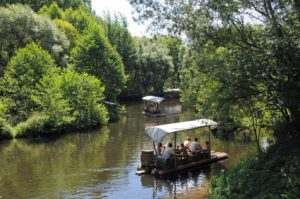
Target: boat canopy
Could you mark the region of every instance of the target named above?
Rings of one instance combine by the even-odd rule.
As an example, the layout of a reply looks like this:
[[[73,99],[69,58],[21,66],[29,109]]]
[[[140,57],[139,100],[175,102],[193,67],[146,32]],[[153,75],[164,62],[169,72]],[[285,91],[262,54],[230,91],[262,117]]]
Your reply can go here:
[[[217,123],[212,120],[206,119],[200,119],[196,120],[183,122],[173,123],[155,126],[146,128],[145,130],[147,134],[151,137],[154,142],[157,143],[161,142],[165,136],[169,134],[186,130],[189,130],[197,128],[210,127],[208,126],[216,127],[217,125]]]
[[[141,99],[155,103],[159,103],[164,100],[164,98],[155,96],[146,96]]]

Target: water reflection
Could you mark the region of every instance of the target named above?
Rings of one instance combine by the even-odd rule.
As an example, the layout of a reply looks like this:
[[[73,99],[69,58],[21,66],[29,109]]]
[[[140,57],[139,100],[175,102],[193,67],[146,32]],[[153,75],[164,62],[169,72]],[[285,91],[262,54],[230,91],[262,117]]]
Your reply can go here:
[[[152,198],[170,197],[174,198],[178,195],[187,194],[191,191],[196,190],[194,189],[208,188],[209,178],[210,178],[211,166],[207,165],[189,170],[169,176],[161,178],[154,178],[148,175],[141,176],[141,182],[142,186],[152,188]]]
[[[242,158],[253,152],[254,144],[231,141],[224,141],[212,136],[212,146],[214,150],[227,152],[230,157],[228,161],[220,164],[214,164],[207,168],[200,168],[163,179],[154,178],[150,176],[137,176],[135,172],[140,160],[140,151],[147,148],[152,149],[152,141],[144,132],[144,128],[148,126],[195,119],[192,113],[188,112],[181,113],[181,105],[175,101],[165,101],[162,109],[169,116],[162,118],[149,118],[142,115],[143,103],[134,103],[127,105],[127,116],[105,128],[94,131],[70,134],[55,138],[35,142],[19,139],[0,143],[0,198],[114,198],[152,198],[175,197],[179,194],[185,194],[194,189],[208,186],[210,175],[233,167]],[[187,135],[193,137],[197,136],[202,144],[208,139],[208,131],[205,129],[185,132],[177,136],[177,143],[185,139]],[[174,138],[166,137],[165,142]]]

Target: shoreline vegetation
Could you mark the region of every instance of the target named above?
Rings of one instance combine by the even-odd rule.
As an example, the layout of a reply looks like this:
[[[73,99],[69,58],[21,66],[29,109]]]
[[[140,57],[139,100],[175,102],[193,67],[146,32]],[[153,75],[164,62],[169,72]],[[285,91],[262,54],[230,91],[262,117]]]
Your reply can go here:
[[[37,137],[63,133],[70,131],[101,127],[112,121],[116,121],[126,112],[125,107],[120,104],[119,99],[139,99],[145,94],[161,94],[165,88],[177,88],[179,84],[179,69],[185,48],[179,38],[158,35],[154,38],[134,37],[128,32],[126,19],[122,15],[108,13],[103,17],[96,16],[91,9],[91,2],[87,0],[55,1],[50,0],[42,2],[30,1],[25,2],[16,0],[10,3],[0,2],[0,140],[22,137]]]
[[[300,160],[299,156],[300,150],[299,146],[300,142],[300,137],[298,133],[299,124],[292,123],[279,126],[277,126],[275,134],[281,134],[280,139],[277,138],[276,143],[270,146],[266,151],[251,157],[242,161],[237,167],[230,171],[227,171],[219,176],[214,176],[212,181],[210,198],[284,198],[293,199],[299,198],[300,190],[300,183],[299,179],[300,171]]]
[[[221,125],[215,133],[227,137],[251,133],[256,145],[257,155],[244,161],[234,169],[216,177],[212,182],[210,198],[299,198],[299,177],[300,166],[299,162],[300,112],[300,47],[300,28],[300,6],[299,1],[225,1],[190,1],[186,2],[158,1],[151,0],[143,1],[129,0],[140,20],[149,23],[155,28],[163,27],[174,34],[184,33],[188,40],[188,48],[189,58],[184,61],[191,66],[183,72],[181,100],[186,107],[196,111],[201,116],[209,116]],[[274,129],[275,144],[265,152],[260,141],[262,133],[261,128],[269,126]]]
[[[257,155],[242,162],[236,169],[226,172],[212,181],[210,198],[299,198],[299,177],[300,165],[299,161],[300,109],[300,1],[219,1],[159,1],[151,0],[145,1],[129,0],[140,21],[147,21],[154,28],[165,28],[170,35],[155,34],[150,37],[134,37],[129,33],[126,20],[122,15],[108,13],[103,17],[96,16],[92,10],[90,0],[62,0],[28,1],[15,0],[0,2],[0,140],[22,137],[37,137],[74,130],[105,126],[110,121],[116,121],[125,111],[125,107],[120,105],[119,98],[140,98],[145,95],[153,95],[161,93],[167,88],[180,88],[180,100],[185,108],[194,111],[197,117],[208,117],[218,122],[219,126],[215,134],[224,138],[251,134],[256,144]],[[265,152],[261,145],[262,128],[267,126],[274,129],[275,144]],[[115,104],[117,109],[106,104]]]

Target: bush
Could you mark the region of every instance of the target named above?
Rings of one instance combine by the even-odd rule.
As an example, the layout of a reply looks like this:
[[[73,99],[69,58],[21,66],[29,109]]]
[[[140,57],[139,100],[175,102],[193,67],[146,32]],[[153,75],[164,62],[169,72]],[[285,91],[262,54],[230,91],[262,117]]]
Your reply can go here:
[[[108,109],[109,115],[109,121],[112,122],[118,121],[122,116],[126,114],[126,110],[125,106],[119,105],[121,104],[113,103],[106,102],[105,104],[107,109]]]
[[[15,137],[36,137],[39,135],[46,134],[44,133],[49,132],[50,128],[46,129],[48,128],[46,127],[49,120],[49,116],[38,113],[36,113],[34,114],[24,122],[19,123],[18,125],[14,127],[15,135]]]
[[[11,126],[2,120],[2,122],[0,118],[0,140],[9,139],[13,138],[13,135]]]
[[[232,171],[226,172],[219,177],[213,177],[212,182],[212,198],[286,198],[299,198],[300,188],[300,183],[299,178],[300,174],[299,141],[293,142],[283,146],[274,145],[269,151],[269,152],[260,156],[250,158],[239,165]]]
[[[80,74],[74,71],[66,70],[59,76],[60,88],[64,99],[68,101],[70,109],[71,114],[75,117],[75,123],[78,129],[85,128],[95,126],[99,126],[107,124],[108,118],[108,114],[106,109],[102,103],[104,99],[104,92],[105,88],[101,81],[95,77],[84,73]]]
[[[6,107],[5,103],[1,100],[0,101],[0,140],[12,138],[12,134],[11,127],[9,124],[8,125],[5,119]]]
[[[99,25],[94,25],[89,28],[85,33],[83,39],[80,41],[78,46],[74,48],[71,54],[71,60],[73,61],[74,67],[77,72],[85,72],[95,76],[101,80],[105,87],[105,95],[107,100],[115,102],[118,96],[122,90],[125,86],[126,80],[127,78],[125,74],[124,67],[121,56],[117,52],[114,47],[112,47]]]
[[[31,115],[33,110],[36,108],[36,104],[32,100],[30,97],[35,93],[36,87],[41,78],[56,68],[54,61],[48,52],[42,49],[42,48],[33,42],[25,47],[18,50],[15,55],[10,61],[8,66],[5,71],[3,85],[3,91],[6,98],[10,100],[9,107],[8,107],[10,112],[13,113],[13,119],[15,119],[17,123],[21,121],[25,120]]]
[[[20,48],[22,48],[27,45],[34,42],[38,44],[50,54],[51,54],[56,63],[60,66],[64,66],[67,64],[66,55],[69,49],[69,42],[64,33],[60,31],[50,19],[46,17],[36,14],[32,9],[27,6],[19,5],[9,5],[6,7],[0,7],[0,72],[0,76],[2,76],[7,64],[11,57],[15,55],[15,52]]]
[[[81,74],[66,69],[58,73],[54,73],[44,76],[37,87],[37,91],[31,98],[37,105],[37,111],[32,114],[26,121],[20,123],[14,128],[16,137],[36,137],[48,134],[59,133],[73,129],[85,129],[91,127],[98,127],[107,124],[108,120],[108,113],[106,108],[102,103],[104,96],[104,87],[98,79],[85,73]]]
[[[82,129],[99,126],[107,124],[108,118],[108,114],[106,109],[102,102],[104,98],[104,87],[101,82],[101,81],[96,78],[85,73],[81,74],[65,69],[60,74],[56,74],[45,76],[40,82],[37,93],[33,98],[35,102],[39,105],[38,111],[49,116],[49,122],[53,128],[59,131],[66,128],[64,126],[74,129]]]

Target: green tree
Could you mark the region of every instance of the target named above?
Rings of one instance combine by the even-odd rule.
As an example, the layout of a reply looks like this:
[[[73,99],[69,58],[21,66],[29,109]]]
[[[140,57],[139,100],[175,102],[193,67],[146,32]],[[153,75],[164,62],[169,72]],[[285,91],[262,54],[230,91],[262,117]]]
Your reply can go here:
[[[126,18],[120,14],[121,15],[116,15],[112,16],[108,13],[105,17],[105,33],[111,44],[111,45],[115,47],[117,51],[122,57],[125,67],[126,71],[130,71],[130,70],[134,64],[134,59],[136,51],[136,47],[133,38],[128,30]]]
[[[168,88],[179,88],[180,84],[180,75],[183,69],[182,67],[184,54],[185,54],[185,48],[182,41],[178,37],[172,36],[161,35],[157,35],[153,38],[159,43],[163,43],[168,48],[169,52],[169,56],[173,57],[172,58],[173,66],[169,71],[169,76],[165,86]]]
[[[192,50],[204,60],[197,63],[200,70],[205,72],[209,71],[209,75],[216,75],[220,84],[218,91],[222,91],[215,100],[223,103],[218,103],[222,106],[226,107],[235,106],[240,99],[246,101],[253,97],[264,103],[266,107],[265,111],[280,112],[282,117],[280,120],[286,123],[294,123],[300,119],[299,102],[300,98],[299,79],[299,70],[298,63],[300,58],[299,39],[299,29],[300,25],[299,16],[299,3],[296,1],[235,1],[230,2],[214,0],[215,1],[198,1],[194,0],[186,2],[166,1],[167,2],[153,1],[148,1],[130,0],[140,14],[140,19],[151,19],[153,25],[166,28],[171,31],[176,33],[183,32],[190,39],[190,43],[194,50]],[[208,57],[201,56],[205,48],[203,48],[208,41],[212,41],[216,47],[224,47],[228,50],[222,62],[225,64],[217,67],[208,65],[206,62]],[[246,105],[252,103],[243,103]],[[168,23],[164,23],[167,19]],[[284,133],[287,135],[291,133]]]
[[[81,7],[78,9],[74,9],[70,8],[65,11],[64,20],[68,21],[70,23],[77,29],[80,34],[85,34],[85,31],[91,26],[95,24],[98,24],[97,18],[93,15],[91,13],[88,9]]]
[[[62,76],[57,72],[50,74],[48,74],[41,79],[37,85],[35,94],[30,98],[35,102],[37,106],[36,110],[39,111],[40,115],[46,116],[45,124],[47,124],[49,128],[41,127],[41,129],[50,132],[63,131],[61,130],[68,129],[75,121],[75,117],[71,113],[72,110],[69,102],[67,97],[66,99],[61,88],[62,80]],[[36,115],[30,116],[35,117]],[[40,133],[42,132],[37,132]]]
[[[59,133],[76,129],[85,129],[91,127],[98,127],[107,124],[108,118],[108,114],[107,110],[103,104],[104,94],[104,86],[98,79],[85,73],[80,74],[68,69],[64,69],[64,70],[46,75],[40,80],[35,93],[31,98],[37,105],[36,111],[25,121],[20,123],[15,127],[16,135],[18,137],[33,137],[40,136],[51,133]]]
[[[69,46],[69,42],[64,34],[47,18],[38,15],[33,12],[28,6],[18,5],[11,5],[7,7],[0,7],[0,74],[1,78],[9,60],[15,53],[19,48],[22,48],[29,44],[33,42],[38,43],[41,47],[49,52],[55,60],[58,65],[63,66],[67,64],[66,56]]]
[[[7,112],[7,106],[5,102],[3,101],[5,100],[0,99],[0,140],[5,139],[11,138],[12,137],[11,130],[10,126],[9,125],[6,120],[7,114],[6,116]]]
[[[52,20],[55,19],[62,19],[64,14],[62,9],[60,9],[56,2],[53,2],[49,7],[46,5],[45,5],[40,9],[38,13],[42,15],[44,15],[49,16]]]
[[[54,61],[49,54],[49,53],[34,43],[28,45],[24,48],[18,50],[15,55],[10,61],[4,75],[3,86],[4,91],[4,96],[10,100],[8,104],[9,111],[16,120],[14,123],[28,118],[36,107],[35,103],[32,101],[31,97],[35,92],[37,84],[41,78],[45,75],[49,73],[56,68]]]
[[[103,30],[101,30],[99,26],[91,26],[82,39],[77,47],[73,50],[71,59],[72,58],[75,70],[79,72],[86,72],[93,75],[97,77],[102,81],[105,86],[105,95],[109,101],[116,101],[117,97],[125,86],[126,78],[124,70],[124,66],[121,58],[117,51],[113,48],[104,34]]]
[[[68,118],[68,116],[73,116],[76,122],[72,125],[79,129],[84,128],[103,125],[107,123],[107,112],[105,108],[102,104],[104,99],[104,86],[98,79],[85,73],[79,74],[74,71],[69,70],[65,70],[59,75],[45,76],[40,83],[38,99],[42,112],[48,114],[57,121],[55,117],[59,116],[62,122],[65,117],[68,121],[73,118]]]
[[[57,3],[60,8],[65,9],[70,8],[70,7],[75,9],[80,7],[81,6],[85,6],[91,9],[91,0],[42,0],[44,1],[29,0],[23,1],[25,0],[1,0],[0,3],[2,6],[9,4],[16,4],[18,3],[30,6],[34,11],[37,11],[44,6],[50,6],[53,2]]]
[[[186,101],[190,102],[186,97],[190,95],[195,102],[194,108],[202,112],[201,105],[212,107],[216,107],[215,113],[220,115],[221,122],[227,119],[242,122],[248,120],[248,126],[252,127],[255,134],[257,144],[260,151],[259,140],[260,129],[269,115],[275,116],[272,123],[275,128],[276,144],[268,150],[266,154],[262,154],[240,165],[234,170],[224,174],[212,183],[213,192],[212,198],[297,198],[299,187],[295,173],[299,168],[299,161],[300,103],[300,69],[299,65],[300,57],[300,1],[283,1],[273,0],[255,1],[245,0],[241,1],[199,0],[182,1],[130,0],[140,14],[140,19],[152,19],[152,25],[166,28],[173,33],[184,33],[189,39],[189,50],[193,56],[185,72],[189,91],[194,91],[193,87],[198,88],[194,93],[189,94],[185,92]],[[194,75],[189,69],[208,76],[207,78],[202,77],[198,84]],[[212,89],[212,95],[208,94],[208,100],[200,96],[201,92],[208,88]],[[207,82],[203,80],[213,78]],[[214,81],[216,86],[211,86]],[[275,177],[269,178],[270,174]]]
[[[127,74],[130,81],[132,75],[134,75],[136,63],[136,56],[137,56],[136,52],[137,50],[135,41],[128,30],[126,18],[124,16],[115,14],[113,16],[109,13],[108,12],[105,16],[105,33],[107,37],[112,45],[117,51],[121,56],[124,64],[126,76]],[[128,92],[130,88],[128,86],[123,92],[121,95],[124,97],[128,97],[132,94]]]
[[[135,96],[139,97],[146,94],[161,94],[163,90],[165,82],[168,78],[169,70],[173,67],[172,62],[172,58],[168,54],[168,50],[165,45],[159,43],[152,39],[142,38],[137,40],[138,44],[136,64],[134,69],[130,76],[128,87],[128,92]]]
[[[66,36],[70,42],[70,49],[72,49],[78,44],[80,37],[80,35],[76,28],[73,25],[66,21],[58,19],[54,19],[53,22],[61,31],[65,33]]]

